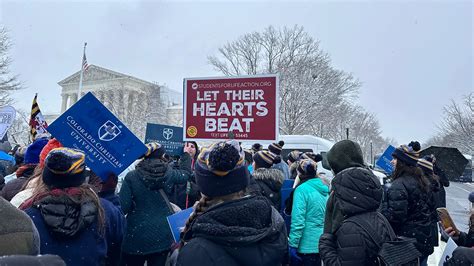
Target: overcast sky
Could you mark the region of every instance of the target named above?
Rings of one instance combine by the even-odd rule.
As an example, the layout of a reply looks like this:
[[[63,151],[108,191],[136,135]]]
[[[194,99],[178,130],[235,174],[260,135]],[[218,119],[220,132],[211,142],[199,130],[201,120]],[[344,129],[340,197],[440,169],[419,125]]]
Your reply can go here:
[[[256,2],[154,2],[89,1],[85,2],[47,1],[2,1],[0,5],[0,20],[8,29],[14,45],[10,52],[13,62],[11,70],[19,75],[27,88],[16,94],[16,107],[29,111],[34,93],[39,92],[39,103],[43,113],[59,113],[61,104],[59,81],[80,69],[83,42],[88,41],[87,57],[90,64],[94,64],[150,81],[166,84],[172,89],[182,91],[182,78],[220,75],[207,63],[207,56],[215,54],[220,46],[248,32],[263,30],[267,25],[284,26],[302,25],[310,35],[319,40],[323,50],[330,54],[335,67],[352,73],[363,82],[358,103],[379,118],[384,136],[393,137],[403,144],[413,139],[424,140],[434,134],[442,113],[443,106],[473,90],[473,5],[471,1],[374,1]]]

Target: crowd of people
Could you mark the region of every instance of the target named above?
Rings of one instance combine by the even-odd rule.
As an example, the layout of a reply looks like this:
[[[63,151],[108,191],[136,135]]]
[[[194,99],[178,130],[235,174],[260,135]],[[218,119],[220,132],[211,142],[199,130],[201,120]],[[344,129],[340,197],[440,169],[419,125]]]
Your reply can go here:
[[[29,263],[47,265],[320,265],[388,265],[387,260],[394,259],[405,265],[427,265],[428,257],[439,243],[437,208],[446,207],[444,187],[450,185],[437,166],[435,156],[420,157],[421,145],[417,142],[399,146],[393,154],[394,172],[382,183],[366,163],[359,145],[351,140],[339,141],[327,153],[327,161],[334,175],[330,180],[320,174],[322,155],[309,152],[292,151],[282,159],[284,142],[273,143],[266,147],[256,143],[247,151],[236,140],[220,141],[200,150],[196,142],[185,143],[182,155],[178,158],[168,155],[160,143],[146,143],[147,151],[137,162],[134,170],[128,171],[118,190],[118,176],[112,174],[104,180],[86,166],[86,156],[83,151],[63,146],[58,140],[45,136],[40,136],[27,147],[12,147],[3,143],[0,147],[12,160],[0,160],[0,265],[25,265]],[[444,238],[450,237],[461,246],[447,263],[451,265],[472,265],[474,250],[474,226],[466,233],[449,228],[440,228]],[[193,206],[193,212],[183,226],[179,241],[175,242],[166,217]],[[396,243],[410,253],[395,256],[387,246]],[[289,195],[282,193],[283,189],[291,189]],[[470,224],[474,225],[474,214]]]

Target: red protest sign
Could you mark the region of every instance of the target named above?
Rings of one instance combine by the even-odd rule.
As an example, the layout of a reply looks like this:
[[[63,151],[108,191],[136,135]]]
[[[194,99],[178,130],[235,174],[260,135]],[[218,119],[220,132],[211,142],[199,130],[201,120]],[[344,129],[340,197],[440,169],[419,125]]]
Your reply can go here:
[[[219,140],[232,138],[239,140],[253,140],[257,141],[266,140],[276,140],[278,136],[279,107],[278,102],[278,75],[261,75],[257,76],[204,78],[192,78],[184,79],[184,140]]]

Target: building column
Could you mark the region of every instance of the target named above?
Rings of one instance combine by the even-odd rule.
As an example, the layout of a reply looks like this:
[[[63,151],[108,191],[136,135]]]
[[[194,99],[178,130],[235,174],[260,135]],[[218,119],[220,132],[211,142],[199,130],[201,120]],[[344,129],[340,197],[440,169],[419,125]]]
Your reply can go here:
[[[108,91],[109,97],[109,106],[110,106],[109,110],[113,112],[115,116],[119,116],[119,114],[117,112],[116,108],[119,108],[117,104],[117,101],[116,92],[112,90],[110,90]]]
[[[70,98],[69,96],[70,100],[69,107],[67,108],[69,108],[77,102],[77,93],[74,93],[70,94]]]
[[[128,118],[130,105],[129,103],[130,95],[130,91],[128,90],[124,90],[123,95],[123,105],[124,115],[125,119],[127,116]]]
[[[69,97],[68,94],[64,94],[66,93],[62,94],[62,100],[61,109],[61,113],[64,113],[65,112],[67,108],[67,104],[68,98]]]

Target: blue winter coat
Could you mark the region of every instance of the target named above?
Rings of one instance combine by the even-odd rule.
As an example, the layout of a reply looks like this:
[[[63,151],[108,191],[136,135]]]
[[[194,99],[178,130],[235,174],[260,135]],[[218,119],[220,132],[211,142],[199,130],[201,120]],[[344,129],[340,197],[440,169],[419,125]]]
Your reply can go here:
[[[54,254],[59,256],[65,261],[68,266],[81,265],[111,265],[116,264],[120,256],[119,249],[115,249],[117,253],[113,254],[108,253],[110,249],[114,249],[114,245],[120,245],[123,238],[125,225],[122,213],[110,202],[100,198],[100,203],[104,211],[105,219],[105,227],[100,233],[98,229],[98,212],[94,203],[90,200],[79,203],[74,202],[65,197],[56,197],[48,196],[25,211],[30,216],[37,228],[40,236],[40,254]]]
[[[311,253],[319,253],[319,239],[323,232],[324,226],[324,219],[326,208],[326,203],[328,198],[329,190],[328,186],[324,184],[320,178],[312,178],[297,187],[294,193],[293,204],[291,218],[291,228],[289,238],[289,245],[292,247],[298,248],[298,252],[306,254]]]

